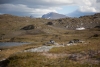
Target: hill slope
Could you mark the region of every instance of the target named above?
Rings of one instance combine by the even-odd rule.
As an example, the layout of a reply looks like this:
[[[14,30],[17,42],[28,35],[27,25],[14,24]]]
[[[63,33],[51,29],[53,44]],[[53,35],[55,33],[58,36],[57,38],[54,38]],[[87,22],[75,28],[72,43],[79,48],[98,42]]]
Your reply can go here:
[[[51,20],[49,19],[37,18],[21,17],[9,15],[8,14],[0,15],[0,36],[2,36],[2,34],[5,34],[5,38],[7,37],[11,37],[9,38],[25,34],[25,35],[28,34],[26,35],[30,34],[28,35],[32,34],[30,35],[34,34],[32,35],[37,34],[45,34],[43,33],[50,34],[56,34],[65,33],[67,29],[68,30],[75,30],[76,28],[83,27],[87,29],[88,27],[88,29],[90,28],[94,28],[96,26],[100,26],[100,13],[98,13],[93,15],[87,16],[83,16],[79,18],[66,18]],[[31,28],[30,25],[31,26],[33,26],[32,30]],[[21,29],[24,28],[25,28],[26,26],[26,29]],[[27,29],[29,30],[26,30]]]

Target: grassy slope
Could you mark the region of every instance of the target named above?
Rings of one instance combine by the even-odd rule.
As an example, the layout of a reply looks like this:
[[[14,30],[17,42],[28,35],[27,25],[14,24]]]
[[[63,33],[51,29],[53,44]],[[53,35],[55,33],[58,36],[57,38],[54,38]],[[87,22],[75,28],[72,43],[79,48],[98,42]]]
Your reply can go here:
[[[0,36],[2,36],[2,34],[6,34],[4,36],[5,39],[8,38],[16,37],[22,35],[20,36],[25,35],[29,34],[28,35],[32,34],[33,35],[37,33],[37,29],[38,31],[38,33],[43,34],[41,33],[45,34],[43,33],[52,34],[56,34],[61,32],[61,33],[65,32],[65,30],[58,28],[53,27],[45,24],[51,20],[43,19],[38,19],[40,18],[34,19],[35,18],[31,19],[33,18],[24,17],[20,17],[9,15],[1,15],[0,18]],[[22,28],[28,25],[34,25],[35,27],[35,29],[26,31],[24,30],[19,30]]]

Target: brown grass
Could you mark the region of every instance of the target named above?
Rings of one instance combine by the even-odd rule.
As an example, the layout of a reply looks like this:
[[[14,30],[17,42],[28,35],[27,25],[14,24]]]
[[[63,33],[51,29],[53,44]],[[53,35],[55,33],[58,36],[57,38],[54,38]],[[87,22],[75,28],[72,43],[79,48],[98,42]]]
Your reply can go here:
[[[67,67],[65,66],[70,67],[91,67],[89,66],[95,67],[99,67],[99,63],[98,65],[94,64],[89,64],[85,63],[83,64],[77,63],[73,61],[71,61],[67,58],[69,57],[58,58],[56,59],[46,58],[45,56],[41,55],[38,53],[18,53],[20,54],[15,54],[10,57],[5,61],[9,63],[4,63],[8,66],[6,67]]]
[[[1,60],[5,58],[8,58],[9,56],[19,52],[27,49],[38,47],[40,45],[28,44],[30,45],[25,45],[12,47],[4,48],[0,48],[3,50],[1,51],[0,52],[0,57],[1,55],[0,60]]]

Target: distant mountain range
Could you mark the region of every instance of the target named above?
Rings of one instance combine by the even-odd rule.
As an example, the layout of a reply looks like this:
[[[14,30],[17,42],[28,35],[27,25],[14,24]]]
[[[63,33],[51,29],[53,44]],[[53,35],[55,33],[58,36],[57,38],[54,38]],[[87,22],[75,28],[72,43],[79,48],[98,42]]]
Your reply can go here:
[[[29,16],[28,14],[27,17],[34,18],[40,18],[53,19],[57,19],[64,18],[73,17],[77,17],[89,15],[93,15],[98,12],[82,12],[78,10],[75,11],[67,14],[61,14],[53,12],[50,12],[41,16],[36,16],[32,14]],[[21,17],[25,17],[27,15],[23,15],[19,13],[17,13],[21,15]],[[15,13],[12,13],[13,16]],[[0,15],[2,15],[1,13]],[[17,14],[16,16],[18,16]]]
[[[44,14],[42,17],[42,18],[51,19],[58,19],[68,17],[66,15],[60,14],[53,12],[49,12],[51,13]]]
[[[65,15],[67,16],[70,17],[78,17],[88,15],[94,15],[96,13],[94,12],[82,12],[77,10],[71,13]]]
[[[88,15],[92,15],[96,13],[94,12],[85,12],[75,11],[71,13],[65,15],[53,12],[48,13],[43,15],[41,18],[50,19],[57,19],[70,17],[78,17]]]

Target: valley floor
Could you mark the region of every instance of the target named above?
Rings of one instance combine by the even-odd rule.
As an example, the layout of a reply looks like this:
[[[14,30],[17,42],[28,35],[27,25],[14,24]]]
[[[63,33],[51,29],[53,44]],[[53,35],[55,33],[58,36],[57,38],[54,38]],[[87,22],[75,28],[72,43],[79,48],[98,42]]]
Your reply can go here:
[[[26,35],[18,36],[13,39],[14,42],[31,42],[31,44],[18,46],[14,47],[6,48],[0,48],[0,67],[99,67],[100,65],[100,31],[96,30],[85,30],[79,31],[73,30],[69,30],[64,33],[52,34],[44,34],[30,35]],[[56,45],[54,44],[50,43],[50,44],[47,43],[51,40],[55,41],[56,44],[57,45],[65,45],[62,47],[54,47],[49,50],[45,52],[46,51],[40,52],[34,52],[34,49],[33,52],[27,51],[28,50],[38,48],[42,46],[49,46]],[[85,42],[81,43],[73,43],[76,45],[72,45],[68,46],[67,44],[73,39],[77,39]],[[13,41],[10,39],[5,39],[2,41]],[[42,48],[44,49],[45,47],[40,48],[42,49]],[[48,47],[47,49],[49,49]],[[5,60],[2,60],[3,59]]]

